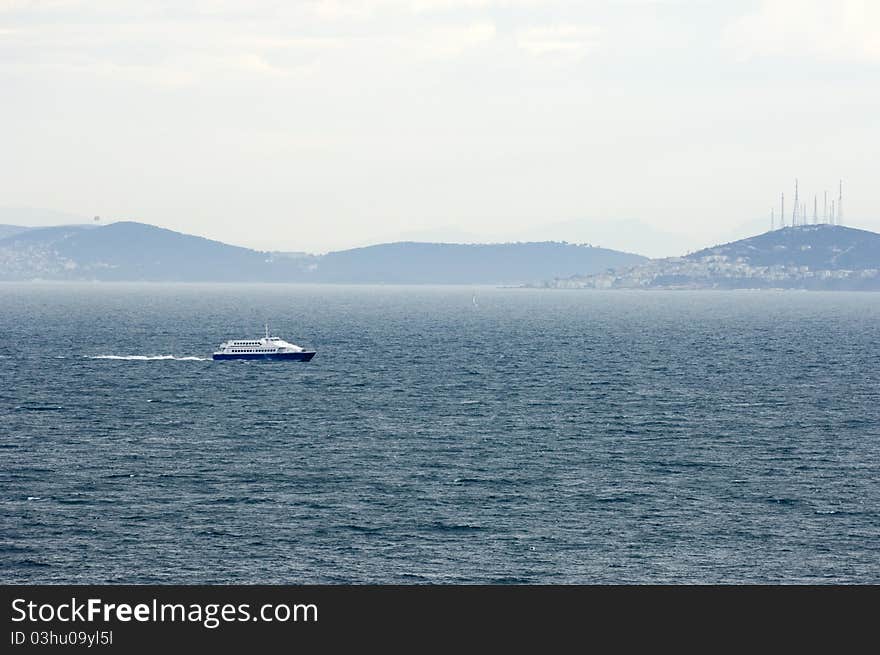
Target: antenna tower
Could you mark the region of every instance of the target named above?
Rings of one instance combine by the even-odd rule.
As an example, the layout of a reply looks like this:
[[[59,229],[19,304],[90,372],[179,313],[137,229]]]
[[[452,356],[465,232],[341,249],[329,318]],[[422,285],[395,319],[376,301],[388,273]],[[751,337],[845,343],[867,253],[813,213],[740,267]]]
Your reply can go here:
[[[840,180],[839,185],[839,195],[837,205],[837,224],[840,225],[843,214],[842,207],[842,180]]]

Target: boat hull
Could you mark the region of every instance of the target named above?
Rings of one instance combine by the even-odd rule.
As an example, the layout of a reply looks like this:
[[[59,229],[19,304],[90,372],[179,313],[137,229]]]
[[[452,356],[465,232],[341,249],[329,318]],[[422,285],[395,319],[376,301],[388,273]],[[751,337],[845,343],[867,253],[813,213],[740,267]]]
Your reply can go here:
[[[213,353],[213,360],[275,360],[298,361],[310,361],[316,353],[315,351],[301,351],[303,352],[281,353]]]

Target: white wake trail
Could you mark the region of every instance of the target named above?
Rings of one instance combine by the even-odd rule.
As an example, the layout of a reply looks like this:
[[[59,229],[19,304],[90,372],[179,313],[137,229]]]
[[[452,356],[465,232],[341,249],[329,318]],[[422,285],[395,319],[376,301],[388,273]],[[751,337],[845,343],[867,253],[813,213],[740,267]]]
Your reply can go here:
[[[89,359],[110,360],[141,361],[157,361],[162,360],[185,361],[212,361],[211,358],[207,358],[194,356],[155,355],[115,355],[101,354],[103,355],[85,356]]]

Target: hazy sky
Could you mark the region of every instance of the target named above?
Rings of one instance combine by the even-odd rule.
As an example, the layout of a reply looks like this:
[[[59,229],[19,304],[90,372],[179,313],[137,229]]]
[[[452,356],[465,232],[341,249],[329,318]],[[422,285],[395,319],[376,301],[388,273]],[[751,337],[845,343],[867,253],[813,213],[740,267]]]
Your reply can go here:
[[[258,1],[0,0],[0,205],[38,207],[113,220],[133,219],[257,248],[320,251],[416,235],[509,240],[582,221],[616,221],[628,231],[634,218],[652,229],[708,239],[724,236],[746,221],[765,220],[783,190],[788,199],[795,175],[810,198],[844,179],[845,215],[851,225],[880,219],[877,158],[880,151],[880,1],[759,0],[738,2],[683,0],[554,1],[488,0]]]

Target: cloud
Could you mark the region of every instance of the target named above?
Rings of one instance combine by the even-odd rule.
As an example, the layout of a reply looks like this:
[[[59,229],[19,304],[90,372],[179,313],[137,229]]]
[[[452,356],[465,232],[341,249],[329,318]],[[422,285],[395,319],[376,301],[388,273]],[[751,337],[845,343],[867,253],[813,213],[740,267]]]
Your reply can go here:
[[[599,44],[599,37],[601,30],[595,26],[559,25],[557,26],[529,28],[518,33],[516,37],[517,44],[520,48],[533,55],[539,56],[548,55],[561,55],[571,57],[580,57],[597,48]]]
[[[495,37],[496,31],[494,24],[487,22],[480,22],[461,26],[433,29],[411,40],[409,45],[431,58],[448,58],[457,56],[472,48],[488,43]]]
[[[562,7],[565,3],[535,0],[304,0],[292,3],[275,0],[197,0],[182,4],[169,0],[140,3],[135,0],[116,0],[110,4],[96,0],[0,0],[0,6],[15,10],[0,30],[0,71],[22,76],[59,74],[121,79],[152,86],[188,86],[274,77],[302,78],[320,70],[322,75],[346,79],[356,69],[360,80],[373,75],[387,81],[425,63],[467,57],[471,62],[510,61],[545,67],[578,60],[599,46],[600,28],[573,18],[559,23],[546,23],[547,6]],[[535,6],[522,12],[497,12],[513,6]]]
[[[757,10],[741,17],[726,27],[722,36],[722,45],[744,61],[756,57],[808,57],[817,59],[876,63],[880,61],[880,4],[873,0],[763,0]]]
[[[399,11],[415,13],[458,10],[500,8],[514,6],[548,4],[546,0],[315,0],[313,7],[321,14],[330,17],[344,17],[369,15],[378,11]]]
[[[169,88],[191,86],[207,78],[214,79],[285,77],[310,74],[314,71],[307,65],[283,68],[271,64],[261,56],[253,53],[207,57],[194,55],[176,57],[147,65],[128,62],[123,63],[87,56],[74,57],[64,61],[54,60],[36,65],[37,70],[53,70],[66,75],[87,75],[98,78],[120,80],[152,86]]]
[[[280,3],[275,10],[252,16],[244,15],[248,3],[230,2],[217,4],[213,15],[192,18],[202,10],[201,4],[188,5],[182,12],[153,13],[139,20],[137,7],[126,9],[128,0],[121,0],[112,12],[97,11],[89,2],[77,7],[76,20],[60,20],[61,14],[46,9],[59,7],[58,3],[26,5],[39,11],[20,17],[9,26],[0,28],[0,70],[16,74],[39,74],[55,71],[65,75],[92,75],[104,78],[128,78],[135,83],[163,86],[184,86],[216,80],[310,75],[324,65],[348,70],[355,64],[366,70],[377,70],[391,62],[452,59],[492,41],[497,33],[492,20],[462,16],[441,20],[405,19],[391,21],[376,19],[362,25],[328,23],[328,15],[353,16],[373,9],[370,2],[321,2],[290,7]],[[402,4],[388,1],[388,6]]]

